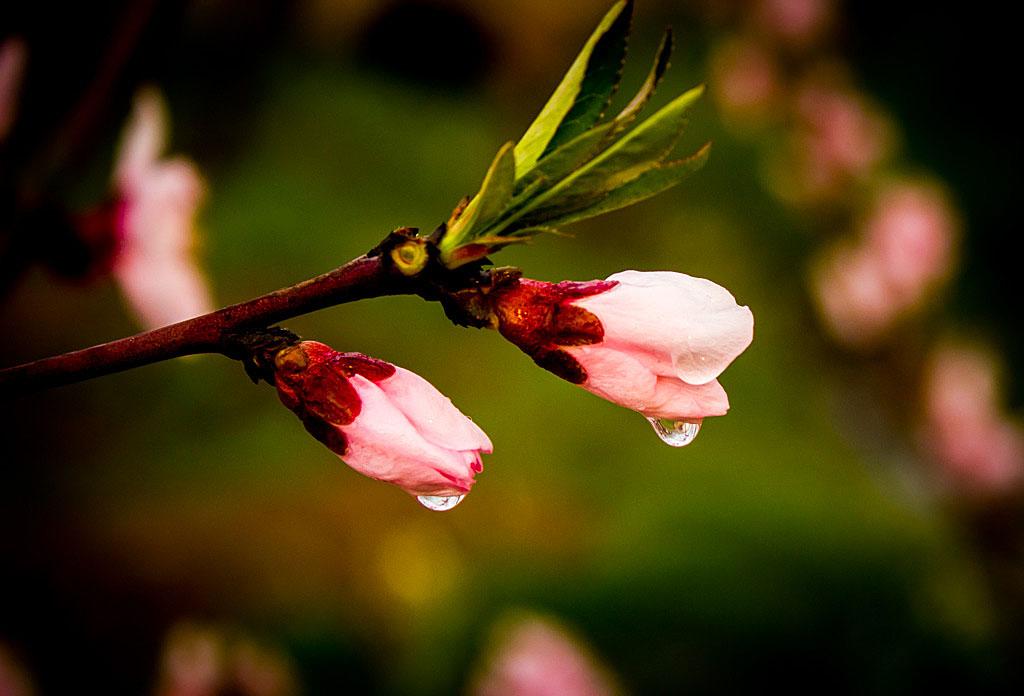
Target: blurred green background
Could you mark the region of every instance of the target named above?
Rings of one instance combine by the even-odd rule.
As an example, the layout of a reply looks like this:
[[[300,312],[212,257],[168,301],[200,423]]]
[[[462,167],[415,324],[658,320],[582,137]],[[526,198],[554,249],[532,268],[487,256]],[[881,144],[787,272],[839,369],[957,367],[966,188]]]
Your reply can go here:
[[[989,691],[1009,686],[1016,670],[982,564],[958,522],[919,485],[910,445],[884,417],[910,405],[874,403],[859,390],[856,376],[871,369],[828,346],[810,309],[803,266],[813,244],[806,220],[784,210],[764,190],[752,145],[724,131],[710,102],[693,115],[687,145],[716,142],[708,167],[681,186],[651,201],[571,228],[574,239],[548,238],[496,258],[542,280],[601,278],[621,269],[669,269],[714,279],[755,312],[755,341],[721,378],[733,404],[729,416],[707,420],[696,443],[680,451],[663,446],[640,416],[602,401],[541,370],[495,333],[452,327],[438,307],[414,298],[386,298],[326,310],[286,323],[302,336],[391,361],[425,376],[488,432],[496,447],[470,496],[450,513],[432,513],[395,488],[360,477],[311,438],[266,385],[252,386],[238,365],[213,355],[179,360],[5,403],[0,497],[0,635],[44,693],[58,693],[70,684],[107,684],[113,694],[152,690],[166,631],[183,618],[237,627],[282,650],[306,693],[442,694],[464,689],[493,620],[512,606],[556,614],[582,634],[629,691],[637,693],[731,693],[776,684],[845,693],[914,692],[933,684]],[[431,229],[477,184],[498,145],[521,134],[607,5],[591,0],[553,8],[551,3],[417,3],[291,4],[199,3],[182,7],[161,29],[148,74],[165,89],[173,117],[173,151],[195,159],[210,183],[201,251],[219,302],[229,304],[321,272],[369,249],[389,230],[406,224]],[[4,365],[84,346],[134,332],[112,283],[69,286],[34,270],[0,307]],[[657,103],[706,78],[706,51],[718,31],[709,3],[639,2],[623,93],[640,83],[663,25],[674,24],[680,46]],[[85,202],[103,192],[119,121],[115,118],[67,195]],[[877,56],[858,53],[859,31],[883,33],[861,9],[843,34],[870,83]],[[958,291],[954,305],[966,315],[996,293],[989,278]],[[997,306],[983,320],[1015,347]],[[917,134],[910,154],[930,164]],[[986,275],[983,254],[968,258]]]

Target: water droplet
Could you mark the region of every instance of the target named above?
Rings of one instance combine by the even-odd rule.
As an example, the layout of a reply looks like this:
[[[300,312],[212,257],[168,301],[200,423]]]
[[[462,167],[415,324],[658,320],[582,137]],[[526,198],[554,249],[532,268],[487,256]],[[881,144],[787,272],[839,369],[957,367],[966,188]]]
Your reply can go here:
[[[667,423],[661,419],[649,417],[647,419],[651,424],[660,439],[665,443],[673,447],[683,447],[694,441],[700,430],[702,419],[686,420],[680,420]]]
[[[417,497],[417,500],[425,507],[431,510],[438,511],[446,511],[451,509],[458,505],[465,497],[465,495],[441,496],[422,495]]]

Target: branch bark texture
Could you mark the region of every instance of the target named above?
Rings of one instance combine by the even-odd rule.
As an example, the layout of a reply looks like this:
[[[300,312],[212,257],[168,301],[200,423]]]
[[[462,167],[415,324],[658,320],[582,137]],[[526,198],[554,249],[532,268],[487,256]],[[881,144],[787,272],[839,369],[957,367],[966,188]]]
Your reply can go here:
[[[415,277],[408,277],[395,270],[387,254],[378,249],[331,271],[292,286],[182,322],[88,348],[0,370],[0,393],[11,394],[70,384],[88,379],[186,355],[205,353],[220,353],[231,356],[232,337],[247,330],[259,328],[338,304],[379,296],[418,293],[421,288]]]

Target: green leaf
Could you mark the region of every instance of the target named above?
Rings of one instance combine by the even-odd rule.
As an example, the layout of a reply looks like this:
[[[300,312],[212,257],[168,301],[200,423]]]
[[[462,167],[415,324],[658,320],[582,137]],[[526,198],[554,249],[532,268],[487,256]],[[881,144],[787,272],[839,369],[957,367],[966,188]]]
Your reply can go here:
[[[608,193],[594,204],[562,217],[549,221],[549,224],[566,225],[628,206],[653,196],[674,186],[686,177],[702,168],[706,164],[712,144],[708,143],[688,158],[662,163],[649,170],[630,182]]]
[[[632,0],[619,0],[609,11],[589,39],[537,117],[524,134],[515,147],[515,161],[517,170],[524,174],[547,152],[590,128],[604,111],[618,83],[625,52],[632,10]]]
[[[621,0],[612,6],[540,113],[517,144],[506,144],[494,159],[476,196],[456,207],[447,223],[438,228],[441,261],[450,268],[485,259],[490,252],[547,233],[559,234],[557,227],[636,203],[672,186],[706,162],[709,145],[686,159],[667,162],[685,127],[687,111],[703,93],[703,86],[689,90],[631,129],[634,122],[651,98],[667,70],[673,47],[672,31],[665,32],[645,81],[627,105],[611,120],[597,126],[619,82],[632,13],[632,0]]]
[[[485,230],[481,230],[480,234],[498,235],[521,215],[522,211],[532,204],[532,200],[536,194],[551,183],[545,178],[541,177],[533,180],[521,191],[514,196],[504,211],[500,219],[496,220]]]
[[[539,195],[519,213],[520,221],[531,225],[544,224],[551,218],[560,218],[570,212],[581,209],[603,195],[630,182],[661,163],[674,147],[685,126],[685,113],[703,93],[703,86],[698,86],[678,97],[624,136],[620,140],[554,186]]]
[[[508,142],[501,148],[490,166],[479,191],[447,230],[440,243],[442,253],[449,251],[472,237],[475,228],[481,228],[498,217],[512,200],[515,183],[515,167],[512,142]]]
[[[551,182],[559,182],[598,153],[615,125],[610,122],[593,128],[581,134],[540,159],[530,171],[516,182],[517,191],[524,191],[534,186],[535,182],[542,179]]]
[[[541,158],[589,129],[597,123],[607,108],[620,83],[626,54],[631,24],[632,4],[628,2],[626,10],[619,14],[609,29],[598,41],[593,50],[577,97],[571,109],[562,121],[542,154]]]
[[[673,36],[671,28],[666,28],[657,51],[651,68],[644,82],[634,97],[613,120],[614,132],[620,132],[628,127],[654,94],[661,80],[668,68],[674,45]]]

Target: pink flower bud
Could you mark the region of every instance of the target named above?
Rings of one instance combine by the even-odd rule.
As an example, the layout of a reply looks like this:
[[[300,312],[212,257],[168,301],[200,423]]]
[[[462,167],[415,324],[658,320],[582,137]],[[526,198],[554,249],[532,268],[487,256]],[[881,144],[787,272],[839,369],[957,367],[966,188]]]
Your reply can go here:
[[[114,224],[118,242],[112,269],[128,302],[144,326],[153,328],[177,322],[211,311],[213,307],[206,282],[193,257],[195,217],[205,193],[205,186],[194,165],[185,159],[159,159],[166,143],[167,119],[165,106],[156,91],[144,91],[137,97],[133,113],[125,130],[115,166],[114,184],[120,210]]]
[[[354,469],[367,476],[395,484],[415,496],[428,507],[444,505],[440,498],[460,498],[471,489],[476,474],[482,471],[481,453],[489,453],[494,449],[486,434],[428,382],[409,370],[357,353],[340,353],[321,343],[306,340],[279,352],[275,359],[274,379],[281,401],[301,418],[308,430]]]
[[[738,306],[730,292],[710,281],[673,272],[623,271],[603,281],[548,283],[520,278],[495,290],[494,305],[500,332],[533,358],[539,365],[601,397],[654,419],[693,420],[727,413],[728,397],[716,378],[751,343],[754,321],[749,308]]]

